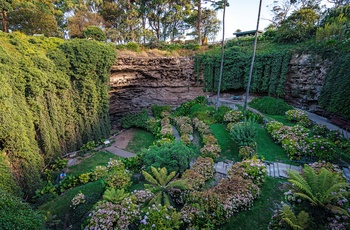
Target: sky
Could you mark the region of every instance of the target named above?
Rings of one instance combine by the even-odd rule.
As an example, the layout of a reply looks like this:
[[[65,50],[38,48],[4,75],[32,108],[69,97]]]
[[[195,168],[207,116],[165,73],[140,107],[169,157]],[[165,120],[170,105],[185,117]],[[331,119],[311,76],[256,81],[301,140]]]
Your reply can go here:
[[[260,0],[228,0],[230,6],[226,8],[225,35],[225,39],[234,37],[233,33],[238,29],[240,29],[243,31],[251,30],[255,30],[256,27],[259,5]],[[271,23],[267,19],[272,19],[273,16],[271,12],[271,7],[267,7],[275,1],[273,0],[262,0],[261,15],[259,25],[259,30],[263,30]],[[222,10],[218,12],[218,17],[222,22]],[[221,30],[218,35],[216,40],[221,40],[222,36]],[[322,3],[323,5],[327,2],[324,0]]]

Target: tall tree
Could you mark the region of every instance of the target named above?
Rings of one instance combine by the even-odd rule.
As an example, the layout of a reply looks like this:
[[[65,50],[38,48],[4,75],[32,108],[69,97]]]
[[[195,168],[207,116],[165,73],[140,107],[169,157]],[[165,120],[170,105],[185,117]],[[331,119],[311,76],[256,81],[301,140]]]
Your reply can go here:
[[[36,0],[31,2],[23,1],[18,1],[14,2],[13,7],[14,10],[10,12],[8,16],[10,21],[9,28],[12,30],[18,30],[24,33],[31,35],[37,33],[44,34],[47,36],[58,36],[58,27],[56,19],[54,14],[60,13],[56,9],[52,1],[48,0]]]
[[[68,21],[68,28],[70,32],[70,37],[74,38],[75,37],[82,37],[82,32],[89,26],[102,26],[104,22],[102,17],[99,14],[86,11],[77,11],[74,16],[69,18]]]
[[[294,8],[294,4],[292,4],[290,0],[286,0],[278,1],[276,0],[271,4],[267,6],[270,8],[270,12],[271,12],[273,16],[272,20],[269,20],[272,24],[274,28],[275,28],[279,27],[282,21],[285,20],[292,11]]]

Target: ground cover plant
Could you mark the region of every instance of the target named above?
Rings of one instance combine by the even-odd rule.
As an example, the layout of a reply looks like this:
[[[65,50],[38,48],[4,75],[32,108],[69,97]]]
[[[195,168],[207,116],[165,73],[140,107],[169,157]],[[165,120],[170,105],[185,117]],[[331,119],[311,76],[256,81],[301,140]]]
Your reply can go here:
[[[151,146],[155,139],[154,135],[151,133],[147,131],[142,129],[138,129],[135,133],[125,149],[125,150],[136,154],[140,152],[142,150],[140,149],[146,148],[146,149],[150,146]]]

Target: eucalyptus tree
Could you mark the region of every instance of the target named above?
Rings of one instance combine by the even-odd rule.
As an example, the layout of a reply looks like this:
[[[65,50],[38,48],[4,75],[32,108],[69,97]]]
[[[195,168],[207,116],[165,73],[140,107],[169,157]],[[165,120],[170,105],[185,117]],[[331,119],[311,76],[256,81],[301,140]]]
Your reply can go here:
[[[204,9],[202,12],[201,29],[200,33],[203,38],[203,39],[206,38],[214,40],[220,30],[221,21],[217,18],[217,13],[218,12],[213,9]],[[198,12],[196,11],[192,11],[191,15],[186,21],[191,27],[196,29],[198,21]],[[192,33],[189,34],[191,35],[197,35],[198,37],[198,33],[196,30]]]
[[[40,0],[26,1],[21,0],[17,1],[13,1],[11,6],[13,10],[8,13],[8,21],[10,22],[8,28],[12,30],[18,30],[22,32],[30,35],[37,34],[44,34],[48,36],[58,36],[58,25],[55,16],[61,14],[61,11],[57,10],[54,5],[52,1],[48,0]],[[7,0],[6,3],[11,3]],[[10,5],[6,4],[7,8]],[[6,17],[4,19],[6,22]]]

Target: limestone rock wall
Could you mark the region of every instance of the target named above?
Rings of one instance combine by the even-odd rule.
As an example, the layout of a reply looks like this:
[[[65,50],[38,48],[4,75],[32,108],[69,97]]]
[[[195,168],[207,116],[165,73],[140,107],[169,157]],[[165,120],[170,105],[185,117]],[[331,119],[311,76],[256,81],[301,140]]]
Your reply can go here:
[[[112,68],[110,78],[110,114],[112,122],[118,120],[116,119],[126,113],[139,111],[145,108],[150,108],[152,104],[177,106],[184,102],[195,98],[200,95],[206,95],[202,90],[203,80],[199,77],[195,76],[194,72],[193,59],[182,57],[178,58],[172,57],[122,57],[117,59],[116,63]]]
[[[299,55],[295,54],[292,58],[289,67],[288,75],[285,87],[285,93],[286,91],[285,99],[288,103],[298,108],[309,110],[314,112],[318,112],[323,111],[317,104],[327,72],[330,66],[330,61],[322,60],[319,56],[311,55]]]

